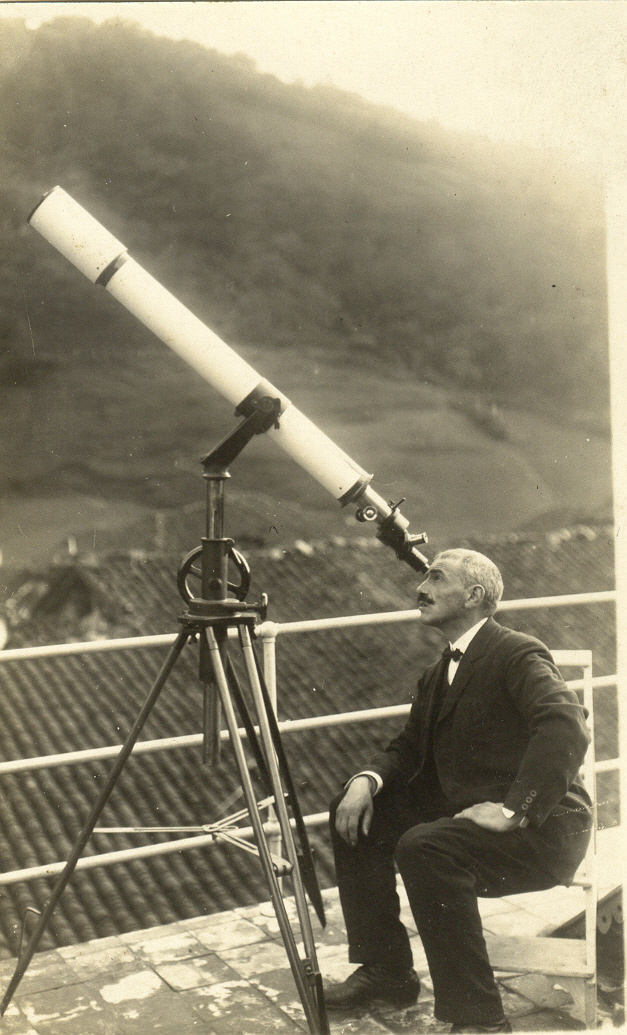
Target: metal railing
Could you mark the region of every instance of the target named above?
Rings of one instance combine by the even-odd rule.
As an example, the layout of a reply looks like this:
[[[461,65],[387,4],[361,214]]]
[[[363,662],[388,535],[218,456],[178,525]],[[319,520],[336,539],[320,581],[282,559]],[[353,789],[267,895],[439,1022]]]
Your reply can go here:
[[[256,634],[262,645],[264,673],[273,704],[277,702],[276,657],[276,641],[283,636],[415,621],[420,617],[420,610],[400,611],[283,623],[265,622],[257,627]],[[5,662],[172,645],[176,634],[156,635],[22,648],[0,651],[0,665]],[[135,848],[84,856],[77,863],[76,870],[88,869],[215,845],[216,837],[208,833]],[[409,713],[410,704],[403,704],[278,722],[281,735],[300,731],[403,716]],[[118,757],[120,745],[0,762],[0,776],[66,765],[97,761]],[[609,592],[578,594],[505,601],[499,607],[499,612],[613,602],[617,594]],[[563,665],[573,664],[582,667],[583,678],[568,681],[567,685],[574,690],[583,690],[586,696],[593,691],[616,686],[616,675],[591,677],[591,651],[554,651],[555,657]],[[132,756],[202,745],[203,733],[137,742]],[[0,873],[0,886],[58,874],[64,869],[65,861]],[[621,763],[619,758],[595,762],[595,773],[619,770]],[[328,816],[325,812],[304,817],[307,825],[313,827],[323,824]],[[264,825],[268,836],[276,836],[279,825],[270,821]],[[253,838],[252,828],[243,828],[237,830],[240,837]],[[222,730],[221,739],[228,739],[228,731]]]

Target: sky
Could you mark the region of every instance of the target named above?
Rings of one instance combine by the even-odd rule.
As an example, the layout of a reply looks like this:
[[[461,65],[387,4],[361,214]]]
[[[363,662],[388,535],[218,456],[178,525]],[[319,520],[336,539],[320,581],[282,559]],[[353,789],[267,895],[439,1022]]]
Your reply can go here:
[[[330,83],[379,104],[391,105],[421,120],[432,119],[449,128],[499,140],[518,141],[553,152],[561,151],[567,161],[584,165],[602,174],[627,167],[627,0],[375,0],[257,0],[253,2],[23,3],[6,0],[0,4],[0,16],[23,16],[32,27],[54,17],[68,14],[85,16],[99,23],[113,17],[136,21],[157,34],[177,39],[190,39],[227,54],[244,53],[254,60],[258,68],[287,82]]]

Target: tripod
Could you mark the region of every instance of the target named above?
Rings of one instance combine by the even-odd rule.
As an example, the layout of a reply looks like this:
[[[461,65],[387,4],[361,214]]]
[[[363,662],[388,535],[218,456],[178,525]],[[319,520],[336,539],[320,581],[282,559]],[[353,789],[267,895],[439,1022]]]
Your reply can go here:
[[[179,618],[180,630],[89,815],[27,944],[24,924],[16,968],[0,1006],[3,1015],[36,950],[53,911],[74,870],[142,730],[185,646],[192,640],[199,644],[199,679],[203,687],[203,762],[212,766],[219,762],[222,716],[229,734],[246,806],[237,816],[202,827],[203,831],[258,856],[272,902],[295,983],[311,1035],[328,1035],[329,1029],[305,891],[324,927],[324,910],[306,830],[280,736],[277,721],[253,643],[254,625],[266,615],[267,600],[250,605],[244,601],[250,587],[250,570],[244,558],[235,550],[233,540],[224,536],[225,483],[229,477],[228,466],[253,436],[269,429],[278,419],[280,401],[265,397],[259,400],[251,414],[202,461],[207,484],[206,532],[201,545],[185,557],[176,581],[187,608]],[[271,804],[276,815],[286,859],[271,853],[260,809]],[[286,910],[280,880],[287,875],[291,879],[304,956],[300,956],[295,934]],[[236,630],[248,686],[245,693],[228,650],[228,637],[231,630]],[[256,776],[267,797],[258,803],[237,719],[236,708],[256,764]],[[255,844],[239,836],[233,822],[248,813]],[[229,583],[229,563],[239,572],[239,583]],[[193,594],[194,579],[200,583],[200,598]]]

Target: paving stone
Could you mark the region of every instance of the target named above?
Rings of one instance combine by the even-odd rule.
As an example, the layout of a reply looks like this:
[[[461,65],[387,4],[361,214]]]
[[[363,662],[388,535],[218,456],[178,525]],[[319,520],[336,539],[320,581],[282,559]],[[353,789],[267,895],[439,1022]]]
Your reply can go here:
[[[530,915],[529,928],[527,932],[530,936],[541,935],[546,932],[553,930],[582,910],[585,906],[583,889],[576,887],[570,888],[559,886],[543,891],[517,896],[508,903],[524,910]]]
[[[191,932],[178,930],[174,924],[167,934],[157,938],[151,938],[144,941],[132,944],[132,951],[139,959],[156,964],[175,961],[205,955],[207,950],[204,944]]]
[[[2,1035],[37,1035],[36,1031],[16,1004],[13,1001],[8,1007],[0,1023]]]
[[[47,953],[36,953],[33,957],[15,992],[15,997],[22,995],[48,990],[79,983],[80,980],[76,973],[62,957],[57,950]],[[15,970],[15,960],[10,974]]]
[[[264,932],[255,925],[241,918],[237,917],[224,924],[206,929],[202,927],[194,928],[194,935],[203,946],[203,951],[217,952],[257,942],[264,941]]]
[[[505,1014],[511,1018],[516,1018],[521,1017],[538,1010],[538,1005],[526,998],[517,994],[505,985],[498,983]]]
[[[61,988],[43,991],[20,999],[19,1007],[32,1027],[40,1035],[117,1035],[115,1010],[101,999],[96,989],[87,982],[68,989]]]
[[[337,1012],[330,1012],[328,1016],[331,1035],[380,1035],[384,1032],[389,1035],[390,1029],[369,1013],[341,1014]]]
[[[412,937],[410,933],[410,945],[413,957],[413,965],[423,984],[427,981],[430,983],[430,974],[428,965],[421,938],[417,934]]]
[[[335,981],[344,981],[355,968],[355,964],[349,963],[346,945],[321,945],[317,951],[317,957],[320,969],[323,975],[323,978]]]
[[[251,923],[266,935],[276,939],[281,937],[280,928],[272,902],[267,902],[256,906],[254,912],[246,914],[246,922]],[[288,920],[294,929],[298,929],[298,912],[293,897],[286,897],[283,901]],[[312,910],[310,910],[310,920],[312,927],[317,932],[323,930]],[[240,909],[233,911],[245,919]]]
[[[484,921],[484,929],[494,935],[515,936],[534,936],[537,932],[536,920],[527,911],[517,908],[511,908],[506,912],[493,914]]]
[[[125,943],[125,938],[132,937],[139,937],[146,932],[133,932],[132,936],[115,935],[61,947],[55,951],[64,959],[69,960],[77,956],[92,952],[103,952],[119,950],[123,948]]]
[[[295,1023],[307,1029],[305,1014],[291,970],[282,968],[271,971],[267,971],[262,974],[250,978],[250,982]]]
[[[327,924],[325,928],[320,928],[317,930],[313,930],[314,941],[316,946],[333,944],[338,945],[346,945],[346,931],[343,923],[336,923],[327,918]]]
[[[432,998],[420,999],[414,1007],[399,1010],[391,1006],[387,1007],[376,1007],[371,1010],[372,1015],[396,1035],[414,1035],[418,1032],[432,1033],[440,1033],[449,1032],[450,1024],[441,1022],[435,1019],[433,1012],[434,1003]]]
[[[291,971],[288,958],[285,949],[281,943],[264,941],[263,942],[220,952],[221,958],[242,977],[249,979],[253,976],[283,968]]]
[[[66,961],[71,968],[78,976],[80,980],[90,979],[103,981],[110,976],[116,976],[125,968],[134,968],[137,964],[137,958],[131,949],[119,944],[102,951],[92,945],[89,950],[66,957]]]
[[[182,923],[177,923],[173,924],[165,924],[139,930],[130,931],[107,940],[118,940],[126,945],[130,945],[144,943],[154,939],[159,939],[172,934],[173,929],[178,930],[182,927]]]
[[[245,980],[239,979],[183,992],[178,996],[195,1012],[202,1018],[213,1035],[263,1035],[276,1032],[282,1035],[293,1035],[299,1029],[261,993]]]
[[[151,968],[146,967],[142,969],[136,969],[100,986],[98,990],[100,995],[105,1002],[116,1004],[124,1003],[128,1001],[143,1001],[165,991],[166,987],[157,973]]]
[[[507,989],[513,991],[533,1003],[536,1007],[554,1009],[560,1009],[572,1002],[571,996],[563,989],[556,986],[554,981],[543,975],[535,974],[525,974],[501,980],[500,984]]]
[[[527,1031],[541,1033],[556,1031],[566,1031],[585,1030],[585,1026],[557,1011],[538,1011],[513,1020],[512,1025],[513,1031]]]
[[[198,928],[203,929],[210,929],[214,927],[218,927],[232,922],[235,917],[240,916],[244,919],[251,919],[247,916],[248,912],[254,913],[254,911],[259,910],[259,905],[239,908],[228,911],[212,914],[202,914],[198,916],[177,922],[177,926],[182,929],[194,931]]]
[[[508,899],[500,898],[480,898],[478,902],[480,914],[484,922],[491,916],[510,912],[513,908],[515,909],[520,907],[513,904]],[[521,899],[525,896],[517,896],[517,899]]]
[[[157,1035],[185,1035],[202,1032],[206,1033],[211,1031],[199,1015],[195,1013],[191,1007],[181,1001],[181,997],[173,993],[160,992],[140,1003],[128,1001],[117,1006],[115,1035]]]
[[[14,956],[0,961],[0,982],[3,986],[9,982],[16,968],[17,960]]]
[[[180,991],[215,984],[220,984],[230,980],[239,980],[242,976],[224,962],[221,958],[214,954],[209,955],[191,960],[155,966],[155,970],[167,985],[175,991]]]

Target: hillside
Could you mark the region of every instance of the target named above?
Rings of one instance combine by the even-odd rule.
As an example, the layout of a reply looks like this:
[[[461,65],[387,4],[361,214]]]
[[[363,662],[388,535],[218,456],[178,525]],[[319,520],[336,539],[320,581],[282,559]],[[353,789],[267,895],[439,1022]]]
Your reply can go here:
[[[3,23],[0,51],[1,131],[0,242],[6,259],[0,270],[0,476],[5,534],[17,536],[21,503],[55,496],[168,508],[196,500],[202,488],[195,460],[233,425],[230,408],[106,294],[92,286],[25,224],[28,213],[44,191],[58,182],[128,245],[130,253],[383,482],[380,492],[414,496],[413,516],[497,530],[567,505],[574,511],[605,504],[609,496],[604,255],[601,203],[593,186],[556,172],[547,159],[456,136],[327,87],[286,86],[242,58],[228,58],[190,43],[174,43],[118,21],[97,28],[85,19],[58,19],[32,32],[18,21]],[[240,467],[245,488],[299,504],[313,516],[336,507],[292,465],[257,442]],[[506,417],[504,442],[472,418],[490,413],[495,402]],[[463,498],[442,503],[441,477],[452,477]],[[475,478],[482,487],[471,510],[462,490]],[[483,485],[498,488],[499,503],[484,507]],[[563,454],[552,453],[552,441],[573,428]],[[584,467],[569,473],[563,459],[575,453]],[[524,412],[542,413],[523,432]],[[552,460],[561,470],[556,487]]]

